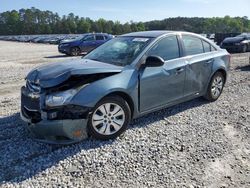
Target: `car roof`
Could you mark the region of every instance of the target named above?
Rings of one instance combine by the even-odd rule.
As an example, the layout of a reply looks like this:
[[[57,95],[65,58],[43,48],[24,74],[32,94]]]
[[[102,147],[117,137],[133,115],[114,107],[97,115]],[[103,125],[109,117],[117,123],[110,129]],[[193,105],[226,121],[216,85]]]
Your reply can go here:
[[[103,33],[84,33],[87,35],[109,35],[111,34]]]
[[[150,31],[136,32],[125,34],[120,36],[138,37],[145,37],[156,38],[162,35],[166,34],[177,33],[176,31],[159,30],[158,30],[154,30],[156,31]]]

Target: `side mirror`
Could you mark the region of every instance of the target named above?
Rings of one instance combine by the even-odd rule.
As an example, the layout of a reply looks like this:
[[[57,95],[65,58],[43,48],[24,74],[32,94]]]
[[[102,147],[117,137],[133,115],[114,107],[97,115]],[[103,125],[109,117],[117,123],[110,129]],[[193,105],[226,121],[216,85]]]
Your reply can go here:
[[[148,56],[146,59],[145,63],[145,67],[158,67],[163,66],[165,62],[161,57],[157,56]]]

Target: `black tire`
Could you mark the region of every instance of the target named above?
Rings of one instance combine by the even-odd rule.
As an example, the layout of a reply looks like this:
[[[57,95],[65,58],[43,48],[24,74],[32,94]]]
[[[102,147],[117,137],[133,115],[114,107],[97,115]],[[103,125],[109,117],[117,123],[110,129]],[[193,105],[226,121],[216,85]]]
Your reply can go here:
[[[216,72],[211,79],[209,85],[205,96],[203,97],[207,100],[211,102],[213,102],[217,100],[220,96],[223,90],[225,83],[225,78],[222,72]],[[213,83],[215,83],[217,78],[220,78],[222,82],[221,89],[219,90],[218,88],[219,94],[217,91],[215,96],[214,92],[215,94],[215,86],[214,88]]]
[[[242,48],[242,53],[246,53],[248,49],[248,46],[245,44]]]
[[[70,54],[72,56],[76,56],[80,55],[80,49],[77,47],[73,47],[72,49],[71,47]]]
[[[106,97],[96,104],[89,118],[88,123],[88,132],[90,136],[96,139],[101,140],[107,140],[114,139],[122,134],[127,128],[130,122],[131,118],[131,111],[129,106],[127,102],[122,98],[118,96],[110,96]],[[94,126],[93,123],[95,121],[93,117],[96,113],[97,114],[99,108],[105,104],[114,104],[120,106],[123,111],[124,116],[125,116],[123,120],[124,122],[121,127],[120,125],[118,131],[111,134],[107,135],[105,133],[108,128],[111,133],[112,127],[114,131],[115,130],[111,122],[112,121],[117,121],[115,120],[108,119],[109,121],[105,120],[107,121],[106,124],[104,124],[101,119],[102,124],[101,122],[99,125]],[[104,133],[102,135],[100,132],[103,127],[105,127]],[[109,117],[105,116],[108,118],[115,118],[112,116],[113,117]],[[97,126],[101,126],[100,127],[98,130]],[[101,116],[105,117],[103,113]],[[105,111],[107,112],[106,109],[105,107]],[[107,123],[109,122],[110,124]]]

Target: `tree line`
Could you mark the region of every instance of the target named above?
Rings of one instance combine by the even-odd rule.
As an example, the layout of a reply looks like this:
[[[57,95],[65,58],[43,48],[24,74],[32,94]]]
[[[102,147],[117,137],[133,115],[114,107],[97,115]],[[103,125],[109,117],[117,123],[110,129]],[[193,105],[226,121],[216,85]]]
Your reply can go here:
[[[131,21],[126,23],[122,23],[118,21],[105,20],[101,18],[97,20],[93,20],[87,17],[81,17],[77,16],[72,13],[61,17],[56,13],[49,11],[43,11],[33,7],[33,8],[8,11],[0,13],[0,35],[13,35],[36,34],[76,34],[92,32],[100,32],[113,34],[117,35],[125,33],[148,30],[176,30],[193,32],[198,33],[235,33],[250,32],[250,20],[246,17],[234,17],[226,16],[222,18],[218,17],[210,18],[205,18],[195,17],[191,18],[183,17],[169,18],[162,20],[157,20],[145,22],[135,22]]]

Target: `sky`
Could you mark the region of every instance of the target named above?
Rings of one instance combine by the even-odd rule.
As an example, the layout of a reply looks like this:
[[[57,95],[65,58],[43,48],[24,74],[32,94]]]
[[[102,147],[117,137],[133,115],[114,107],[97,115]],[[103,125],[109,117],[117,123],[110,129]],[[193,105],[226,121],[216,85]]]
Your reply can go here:
[[[0,12],[11,10],[18,10],[22,8],[28,8],[35,7],[41,10],[48,10],[59,13],[60,16],[69,14],[71,12],[81,17],[88,17],[94,20],[101,18],[107,19],[108,20],[119,21],[123,23],[128,22],[132,20],[136,22],[142,21],[161,20],[165,18],[182,16],[185,17],[224,17],[225,15],[234,16],[248,16],[250,19],[250,0],[0,0]]]

